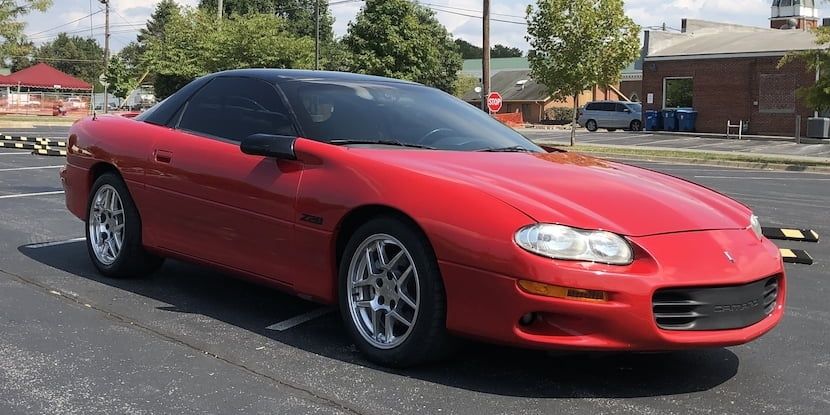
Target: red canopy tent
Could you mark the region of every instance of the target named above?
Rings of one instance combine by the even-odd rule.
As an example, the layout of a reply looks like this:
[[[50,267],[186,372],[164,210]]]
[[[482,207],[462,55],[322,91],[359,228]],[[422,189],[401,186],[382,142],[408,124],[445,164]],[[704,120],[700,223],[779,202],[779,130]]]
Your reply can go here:
[[[89,83],[60,71],[44,63],[39,63],[35,65],[21,70],[4,77],[0,75],[0,86],[5,87],[15,87],[19,86],[33,88],[75,90],[82,90],[91,91],[93,87]]]

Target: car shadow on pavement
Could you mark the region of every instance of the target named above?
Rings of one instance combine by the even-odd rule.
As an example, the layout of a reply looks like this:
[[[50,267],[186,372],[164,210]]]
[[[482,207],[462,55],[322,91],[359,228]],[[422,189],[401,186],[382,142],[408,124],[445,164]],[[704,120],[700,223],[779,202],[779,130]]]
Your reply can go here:
[[[316,304],[203,267],[172,260],[152,276],[142,279],[109,279],[97,273],[88,258],[84,242],[36,248],[20,247],[19,251],[35,261],[70,274],[67,278],[76,276],[168,304],[156,310],[203,315],[308,352],[375,370],[457,388],[497,395],[538,398],[625,398],[663,396],[705,391],[724,383],[736,375],[740,360],[731,350],[720,348],[650,354],[638,353],[578,353],[533,351],[466,341],[450,359],[439,363],[405,370],[391,370],[368,363],[351,343],[341,326],[339,314],[333,313],[285,331],[269,330],[267,326],[318,308]],[[140,319],[149,310],[137,310],[129,317]]]

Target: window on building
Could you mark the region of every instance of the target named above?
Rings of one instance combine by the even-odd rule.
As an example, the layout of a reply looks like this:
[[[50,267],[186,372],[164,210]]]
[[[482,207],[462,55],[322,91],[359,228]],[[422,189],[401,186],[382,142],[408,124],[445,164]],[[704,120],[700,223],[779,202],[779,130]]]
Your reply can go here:
[[[664,108],[689,108],[693,106],[693,78],[664,78]]]
[[[759,84],[759,93],[758,108],[760,113],[783,114],[795,113],[796,97],[795,92],[797,88],[795,79],[792,75],[784,74],[761,74]]]

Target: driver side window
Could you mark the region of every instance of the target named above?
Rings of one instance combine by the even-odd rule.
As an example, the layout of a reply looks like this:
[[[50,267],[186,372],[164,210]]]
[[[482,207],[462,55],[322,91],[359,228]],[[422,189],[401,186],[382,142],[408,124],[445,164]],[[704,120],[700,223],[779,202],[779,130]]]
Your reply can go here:
[[[296,136],[296,131],[286,108],[273,86],[263,81],[250,78],[241,78],[221,77],[213,80],[199,91],[189,100],[177,128],[200,134],[238,142],[251,135],[260,133],[277,135]]]

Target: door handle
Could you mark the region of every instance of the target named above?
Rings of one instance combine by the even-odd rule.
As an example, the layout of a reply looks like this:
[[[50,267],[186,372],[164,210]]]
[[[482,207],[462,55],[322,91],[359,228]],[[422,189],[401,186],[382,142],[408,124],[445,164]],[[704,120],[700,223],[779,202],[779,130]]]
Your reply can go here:
[[[163,163],[170,163],[172,159],[172,152],[167,151],[163,150],[155,150],[154,153],[154,158],[156,162]]]

